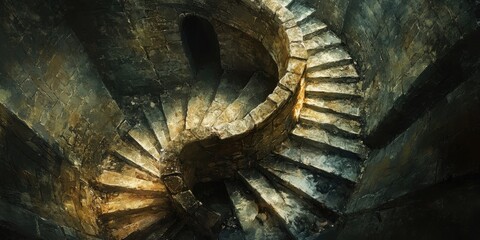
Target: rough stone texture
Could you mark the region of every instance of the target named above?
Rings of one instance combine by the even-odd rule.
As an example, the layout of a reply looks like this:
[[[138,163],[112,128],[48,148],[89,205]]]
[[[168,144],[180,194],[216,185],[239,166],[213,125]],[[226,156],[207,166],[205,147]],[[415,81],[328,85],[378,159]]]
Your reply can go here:
[[[141,191],[165,192],[165,186],[161,184],[149,181],[143,180],[143,179],[126,176],[120,173],[109,171],[105,171],[97,178],[97,182],[108,187],[117,188],[123,188],[128,190]]]
[[[327,112],[331,112],[340,114],[344,114],[348,116],[359,117],[361,116],[360,104],[357,101],[349,99],[324,99],[312,97],[307,97],[304,101],[304,106],[321,111]]]
[[[314,200],[320,205],[331,211],[338,213],[341,213],[350,194],[350,190],[340,182],[337,182],[320,174],[298,166],[290,162],[275,158],[270,158],[259,163],[261,167],[281,182],[290,187],[295,192]]]
[[[322,126],[331,127],[336,128],[349,134],[356,135],[358,136],[361,132],[362,128],[360,122],[350,119],[346,119],[339,115],[329,113],[325,113],[314,110],[307,107],[303,107],[300,114],[299,118],[300,122],[304,122],[308,124]]]
[[[357,159],[345,157],[334,153],[330,153],[318,148],[313,147],[313,146],[292,140],[286,140],[275,152],[276,154],[288,160],[307,168],[333,176],[341,178],[351,182],[356,183],[360,175],[361,167],[361,162]]]
[[[286,226],[288,231],[296,238],[301,239],[314,239],[320,236],[321,232],[330,227],[331,223],[330,221],[323,217],[319,217],[310,211],[300,198],[294,194],[286,191],[277,186],[272,185],[262,174],[255,170],[249,170],[240,172],[241,177],[247,184],[251,190],[269,206]]]
[[[146,154],[142,154],[142,152],[137,148],[123,141],[119,141],[118,143],[114,145],[113,150],[119,157],[126,161],[155,176],[160,177],[160,173],[162,168],[163,168],[158,161]]]
[[[476,156],[476,145],[480,129],[478,125],[479,119],[479,108],[480,78],[477,71],[476,76],[460,85],[457,89],[449,94],[431,110],[418,120],[406,131],[384,148],[377,150],[366,163],[365,170],[360,186],[353,196],[348,209],[352,212],[374,207],[387,201],[438,183],[459,176],[478,173],[480,166]]]
[[[317,80],[332,81],[336,81],[346,79],[358,79],[359,77],[357,72],[355,68],[351,63],[350,65],[346,65],[337,67],[328,68],[328,69],[309,72],[305,75],[307,79]]]
[[[170,214],[162,211],[150,211],[152,212],[138,213],[118,217],[111,220],[107,223],[109,231],[110,238],[117,239],[124,239],[128,237],[134,238],[137,234],[137,238],[142,235],[142,232],[152,226],[158,222],[169,218]]]
[[[315,1],[306,1],[317,10],[314,15],[333,27],[334,31],[344,39],[350,51],[361,67],[366,84],[371,86],[367,93],[369,110],[367,116],[367,133],[373,131],[386,115],[390,109],[394,108],[394,102],[403,95],[413,86],[423,84],[415,81],[420,73],[429,65],[444,54],[447,49],[476,27],[476,20],[473,12],[475,8],[474,1],[441,0],[437,1],[410,0],[406,1],[368,0],[337,0]]]
[[[311,72],[317,70],[322,70],[350,63],[352,59],[348,52],[342,48],[335,48],[333,49],[329,49],[320,52],[310,57],[307,61],[307,72]]]
[[[158,150],[157,149],[157,140],[156,138],[149,128],[146,127],[146,123],[140,123],[136,125],[128,132],[128,133],[130,137],[131,137],[147,152],[154,158],[157,160],[159,160],[161,156]]]
[[[160,144],[162,148],[161,150],[167,148],[168,144],[170,141],[170,137],[168,128],[166,120],[163,112],[159,107],[155,106],[149,106],[145,108],[144,109],[144,113],[147,119],[147,121],[150,127],[154,133],[157,140]]]
[[[331,31],[324,31],[323,33],[317,34],[310,39],[304,41],[305,47],[310,55],[313,55],[319,51],[329,48],[337,46],[341,44],[341,40]]]
[[[260,206],[256,202],[254,197],[252,194],[248,194],[242,185],[238,183],[229,183],[225,183],[230,198],[234,207],[236,215],[244,232],[246,240],[266,239],[271,240],[284,240],[289,238],[284,232],[271,214],[262,210]]]
[[[307,82],[305,91],[307,96],[319,96],[321,95],[329,97],[346,98],[353,98],[357,97],[358,98],[363,97],[363,92],[361,91],[361,87],[362,83],[342,83],[320,82]]]

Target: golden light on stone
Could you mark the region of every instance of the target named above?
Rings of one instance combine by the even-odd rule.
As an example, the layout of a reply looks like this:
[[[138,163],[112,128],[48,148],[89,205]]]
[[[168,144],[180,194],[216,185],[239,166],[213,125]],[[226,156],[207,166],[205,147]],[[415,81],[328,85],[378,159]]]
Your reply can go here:
[[[297,102],[294,108],[294,112],[293,110],[294,116],[294,120],[297,121],[298,121],[300,114],[301,110],[303,106],[305,95],[305,78],[302,78],[300,81],[300,88],[299,93],[297,98]]]

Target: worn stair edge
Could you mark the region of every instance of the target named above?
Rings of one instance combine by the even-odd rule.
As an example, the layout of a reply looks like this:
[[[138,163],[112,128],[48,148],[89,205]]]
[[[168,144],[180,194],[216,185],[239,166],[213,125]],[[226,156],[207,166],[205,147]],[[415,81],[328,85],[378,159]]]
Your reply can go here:
[[[358,137],[362,130],[362,126],[360,122],[356,120],[344,118],[342,116],[330,113],[326,113],[317,111],[306,106],[304,106],[300,113],[300,122],[305,123],[309,125],[315,125],[320,127],[321,129],[323,125],[325,129],[330,128],[335,128],[339,131],[343,131],[345,134]]]
[[[307,60],[307,66],[306,73],[310,72],[327,69],[329,68],[336,67],[349,64],[353,61],[350,55],[345,49],[341,47],[329,49],[319,52],[312,56]]]
[[[169,92],[162,94],[161,97],[163,112],[165,116],[170,138],[172,140],[176,139],[185,128],[185,126],[188,98],[187,90],[183,87],[179,87]]]
[[[287,9],[295,16],[295,19],[298,24],[300,24],[316,11],[314,10],[316,9],[306,6],[300,2],[296,1],[292,1],[291,3],[287,5]]]
[[[319,70],[309,71],[311,72],[306,73],[306,79],[310,81],[314,80],[319,81],[323,81],[346,82],[359,82],[360,78],[356,69],[353,64],[345,64],[347,65],[342,65]]]
[[[312,17],[310,17],[301,23],[299,26],[302,31],[304,41],[312,38],[315,36],[327,31],[328,29],[326,24],[316,18]]]
[[[160,208],[164,208],[170,204],[170,200],[167,195],[163,196],[153,195],[147,195],[135,193],[121,192],[123,193],[108,193],[106,198],[100,206],[100,211],[102,215],[108,215],[129,213],[148,210],[149,209]]]
[[[339,47],[342,43],[341,39],[337,37],[338,36],[331,31],[327,29],[324,31],[318,32],[314,34],[312,34],[310,38],[306,40],[304,40],[304,45],[309,55],[314,55],[319,52],[322,51],[333,48]]]
[[[148,181],[141,179],[123,175],[121,173],[109,171],[103,171],[97,179],[97,182],[102,185],[109,187],[117,188],[136,191],[156,192],[161,193],[165,192],[166,190],[165,186],[159,182],[154,182]]]
[[[362,159],[365,159],[368,153],[368,149],[367,148],[360,139],[349,139],[334,135],[324,130],[314,127],[301,125],[297,125],[292,132],[292,136],[300,140],[314,145],[321,148],[326,148],[335,149],[342,153],[352,154],[357,156]]]
[[[134,126],[128,133],[129,136],[142,148],[152,157],[156,160],[160,160],[161,156],[158,150],[157,151],[157,146],[158,142],[154,134],[150,129],[150,128],[143,124],[146,124],[144,123],[139,123]]]
[[[284,225],[292,237],[296,239],[316,239],[321,236],[322,232],[334,226],[328,219],[316,215],[311,212],[310,207],[294,194],[286,192],[279,186],[271,182],[261,173],[254,169],[248,169],[239,171],[239,176],[247,185],[261,200],[267,204],[272,211]],[[307,225],[309,228],[305,229]]]
[[[307,169],[300,167],[282,159],[271,157],[260,162],[259,165],[264,172],[275,177],[275,179],[294,192],[298,193],[314,201],[318,205],[323,207],[328,212],[332,212],[338,214],[342,214],[351,191],[346,185],[340,182],[321,174],[313,172]]]
[[[125,142],[121,141],[114,147],[114,151],[117,156],[126,161],[153,175],[153,176],[158,177],[160,176],[160,168],[161,170],[160,162],[149,156],[144,154],[137,148]]]
[[[305,90],[307,96],[322,96],[334,98],[334,97],[339,98],[363,98],[363,92],[361,89],[361,83],[343,83],[321,82],[307,82]]]
[[[362,114],[359,101],[357,101],[350,99],[324,99],[312,97],[311,96],[304,99],[304,107],[308,107],[315,110],[322,112],[337,114],[349,119],[355,119],[360,121]]]
[[[267,239],[288,239],[287,235],[284,231],[272,217],[268,212],[261,213],[261,208],[255,201],[254,196],[248,193],[240,183],[234,182],[225,182],[226,187],[237,217],[244,232],[246,240]]]
[[[356,158],[347,157],[326,151],[307,144],[295,141],[295,140],[288,139],[282,143],[280,147],[274,151],[276,155],[286,160],[314,171],[331,176],[347,183],[348,184],[353,185],[357,183],[361,173],[361,162]]]
[[[154,106],[152,106],[144,108],[144,113],[150,126],[150,127],[154,133],[156,138],[160,144],[162,148],[160,151],[164,150],[167,147],[170,140],[169,132],[165,117],[163,112],[164,111],[159,108]]]
[[[138,239],[136,235],[144,235],[148,229],[152,227],[156,223],[161,221],[169,217],[170,213],[168,212],[154,212],[150,213],[139,213],[125,216],[120,219],[114,219],[107,222],[112,236],[116,239]]]

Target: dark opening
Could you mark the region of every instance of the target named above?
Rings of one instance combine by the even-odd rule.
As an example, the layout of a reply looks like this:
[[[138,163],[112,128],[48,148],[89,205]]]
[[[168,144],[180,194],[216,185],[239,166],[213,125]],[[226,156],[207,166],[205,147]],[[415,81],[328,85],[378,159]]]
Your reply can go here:
[[[212,25],[205,19],[194,16],[187,16],[182,23],[182,43],[194,74],[197,74],[198,71],[205,68],[214,68],[219,70],[221,69],[220,52],[217,36]]]

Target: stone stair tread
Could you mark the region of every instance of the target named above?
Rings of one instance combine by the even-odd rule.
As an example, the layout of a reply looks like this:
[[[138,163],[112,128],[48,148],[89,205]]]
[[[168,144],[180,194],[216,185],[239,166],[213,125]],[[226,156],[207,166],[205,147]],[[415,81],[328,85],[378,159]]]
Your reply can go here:
[[[218,118],[214,125],[219,126],[227,123],[232,122],[236,120],[241,119],[246,116],[249,112],[262,102],[265,101],[269,93],[268,83],[269,79],[262,73],[256,72],[251,78],[247,84],[242,90],[239,95],[224,111]]]
[[[192,129],[200,125],[210,106],[215,96],[216,90],[218,86],[219,82],[219,78],[215,69],[210,68],[200,69],[196,77],[196,81],[192,87],[190,93],[190,97],[188,102],[186,122],[185,129]]]
[[[312,56],[307,60],[307,72],[311,72],[313,71],[326,69],[343,65],[350,63],[353,59],[351,57],[345,49],[341,47],[329,49],[319,52]]]
[[[293,237],[297,239],[316,239],[322,234],[320,233],[333,225],[328,219],[313,214],[310,210],[310,206],[301,200],[297,195],[287,191],[270,181],[262,174],[258,170],[253,169],[239,171],[239,175],[242,180],[246,182],[248,186],[262,201],[266,203],[282,222]]]
[[[360,78],[353,64],[346,64],[348,65],[339,66],[326,69],[319,70],[308,72],[306,74],[306,79],[322,79],[326,80],[335,79],[346,79],[344,78],[352,79],[356,79]]]
[[[206,127],[212,127],[217,119],[230,104],[239,96],[240,92],[245,86],[250,78],[251,77],[246,75],[239,72],[231,71],[225,71],[222,76],[218,87],[216,93],[215,97],[207,112],[207,113],[202,122],[202,125]]]
[[[327,25],[323,22],[316,18],[309,18],[301,23],[299,26],[302,31],[303,35],[303,39],[306,40],[310,39],[321,32],[325,32],[327,28]]]
[[[161,167],[160,162],[151,157],[147,155],[142,153],[139,149],[134,146],[123,141],[119,141],[114,147],[114,151],[118,157],[130,163],[155,176],[160,177],[160,171]]]
[[[154,158],[158,161],[159,160],[161,156],[158,150],[157,149],[157,144],[158,142],[154,134],[150,128],[145,123],[141,122],[143,123],[136,124],[128,133],[129,136],[133,139],[147,152]]]
[[[153,225],[167,218],[172,213],[161,211],[159,212],[152,212],[138,213],[124,216],[124,217],[112,219],[106,223],[109,227],[111,235],[115,239],[124,239],[128,237],[132,238],[132,234],[141,233],[145,231]]]
[[[308,40],[304,40],[304,45],[309,54],[312,55],[320,51],[333,46],[337,46],[341,44],[341,39],[336,36],[332,31],[323,31],[314,35],[309,39]]]
[[[294,15],[297,22],[300,22],[304,20],[310,16],[311,14],[315,12],[315,9],[307,6],[298,1],[293,1],[292,3],[287,6],[287,7],[293,14]]]
[[[294,1],[295,0],[277,0],[277,1],[281,6],[286,7]]]
[[[184,87],[177,87],[177,88],[170,90],[165,93],[161,95],[161,99],[163,110],[165,116],[170,138],[173,140],[185,129],[185,125],[188,96],[187,91]]]
[[[304,99],[304,107],[306,106],[314,109],[341,114],[352,116],[357,118],[361,116],[361,112],[360,108],[359,103],[353,100],[347,99],[323,99],[315,97],[309,96]]]
[[[123,193],[107,194],[107,195],[102,204],[100,204],[100,210],[101,214],[111,214],[121,212],[128,212],[136,210],[141,210],[163,206],[170,205],[168,195],[161,197],[157,195],[146,195],[134,193],[122,192]]]
[[[343,210],[346,202],[351,191],[346,186],[340,182],[336,181],[304,168],[299,167],[290,162],[277,158],[270,157],[261,162],[260,166],[281,181],[285,185],[289,186],[290,189],[295,192],[299,192],[309,198],[314,200],[326,208],[336,213],[341,213]]]
[[[284,158],[313,170],[341,178],[353,183],[357,183],[361,170],[361,162],[356,159],[350,157],[346,157],[336,154],[328,152],[310,145],[295,141],[295,140],[288,139],[281,144],[281,146],[274,153]]]
[[[144,171],[143,169],[139,169],[139,168],[121,159],[119,159],[119,157],[114,154],[108,154],[102,162],[102,166],[100,167],[103,171],[104,170],[121,173],[123,175],[128,177],[137,178],[147,181],[154,182],[159,182],[159,178],[153,176],[149,173]]]
[[[275,220],[268,212],[261,212],[261,207],[256,203],[253,195],[247,192],[245,188],[240,184],[236,182],[225,182],[226,188],[235,210],[235,212],[244,233],[245,240],[268,239],[280,239],[278,240],[288,239],[288,237]]]
[[[364,160],[368,151],[366,147],[360,139],[350,139],[340,136],[329,133],[329,132],[319,128],[318,127],[306,126],[299,124],[298,123],[292,132],[293,136],[301,139],[306,140],[317,146],[322,147],[329,147],[352,153],[356,155]]]
[[[101,173],[97,179],[97,182],[105,186],[117,188],[128,189],[136,191],[160,192],[165,192],[166,190],[164,185],[158,182],[154,182],[141,179],[129,176],[124,175],[121,173],[106,170]]]
[[[359,135],[362,129],[361,123],[355,120],[343,118],[342,116],[336,114],[321,112],[317,111],[306,106],[304,106],[301,110],[299,118],[300,118],[300,121],[310,123],[308,124],[323,125],[328,125],[333,126],[337,128],[350,134]]]
[[[336,96],[341,97],[339,96],[356,97],[363,97],[361,87],[362,84],[360,82],[356,83],[345,83],[323,82],[315,82],[308,81],[306,84],[305,91],[307,96],[316,96],[321,95],[332,96]]]
[[[144,108],[144,113],[149,124],[162,148],[163,149],[167,148],[168,144],[170,141],[169,131],[163,111],[163,110],[155,106],[149,106]]]

